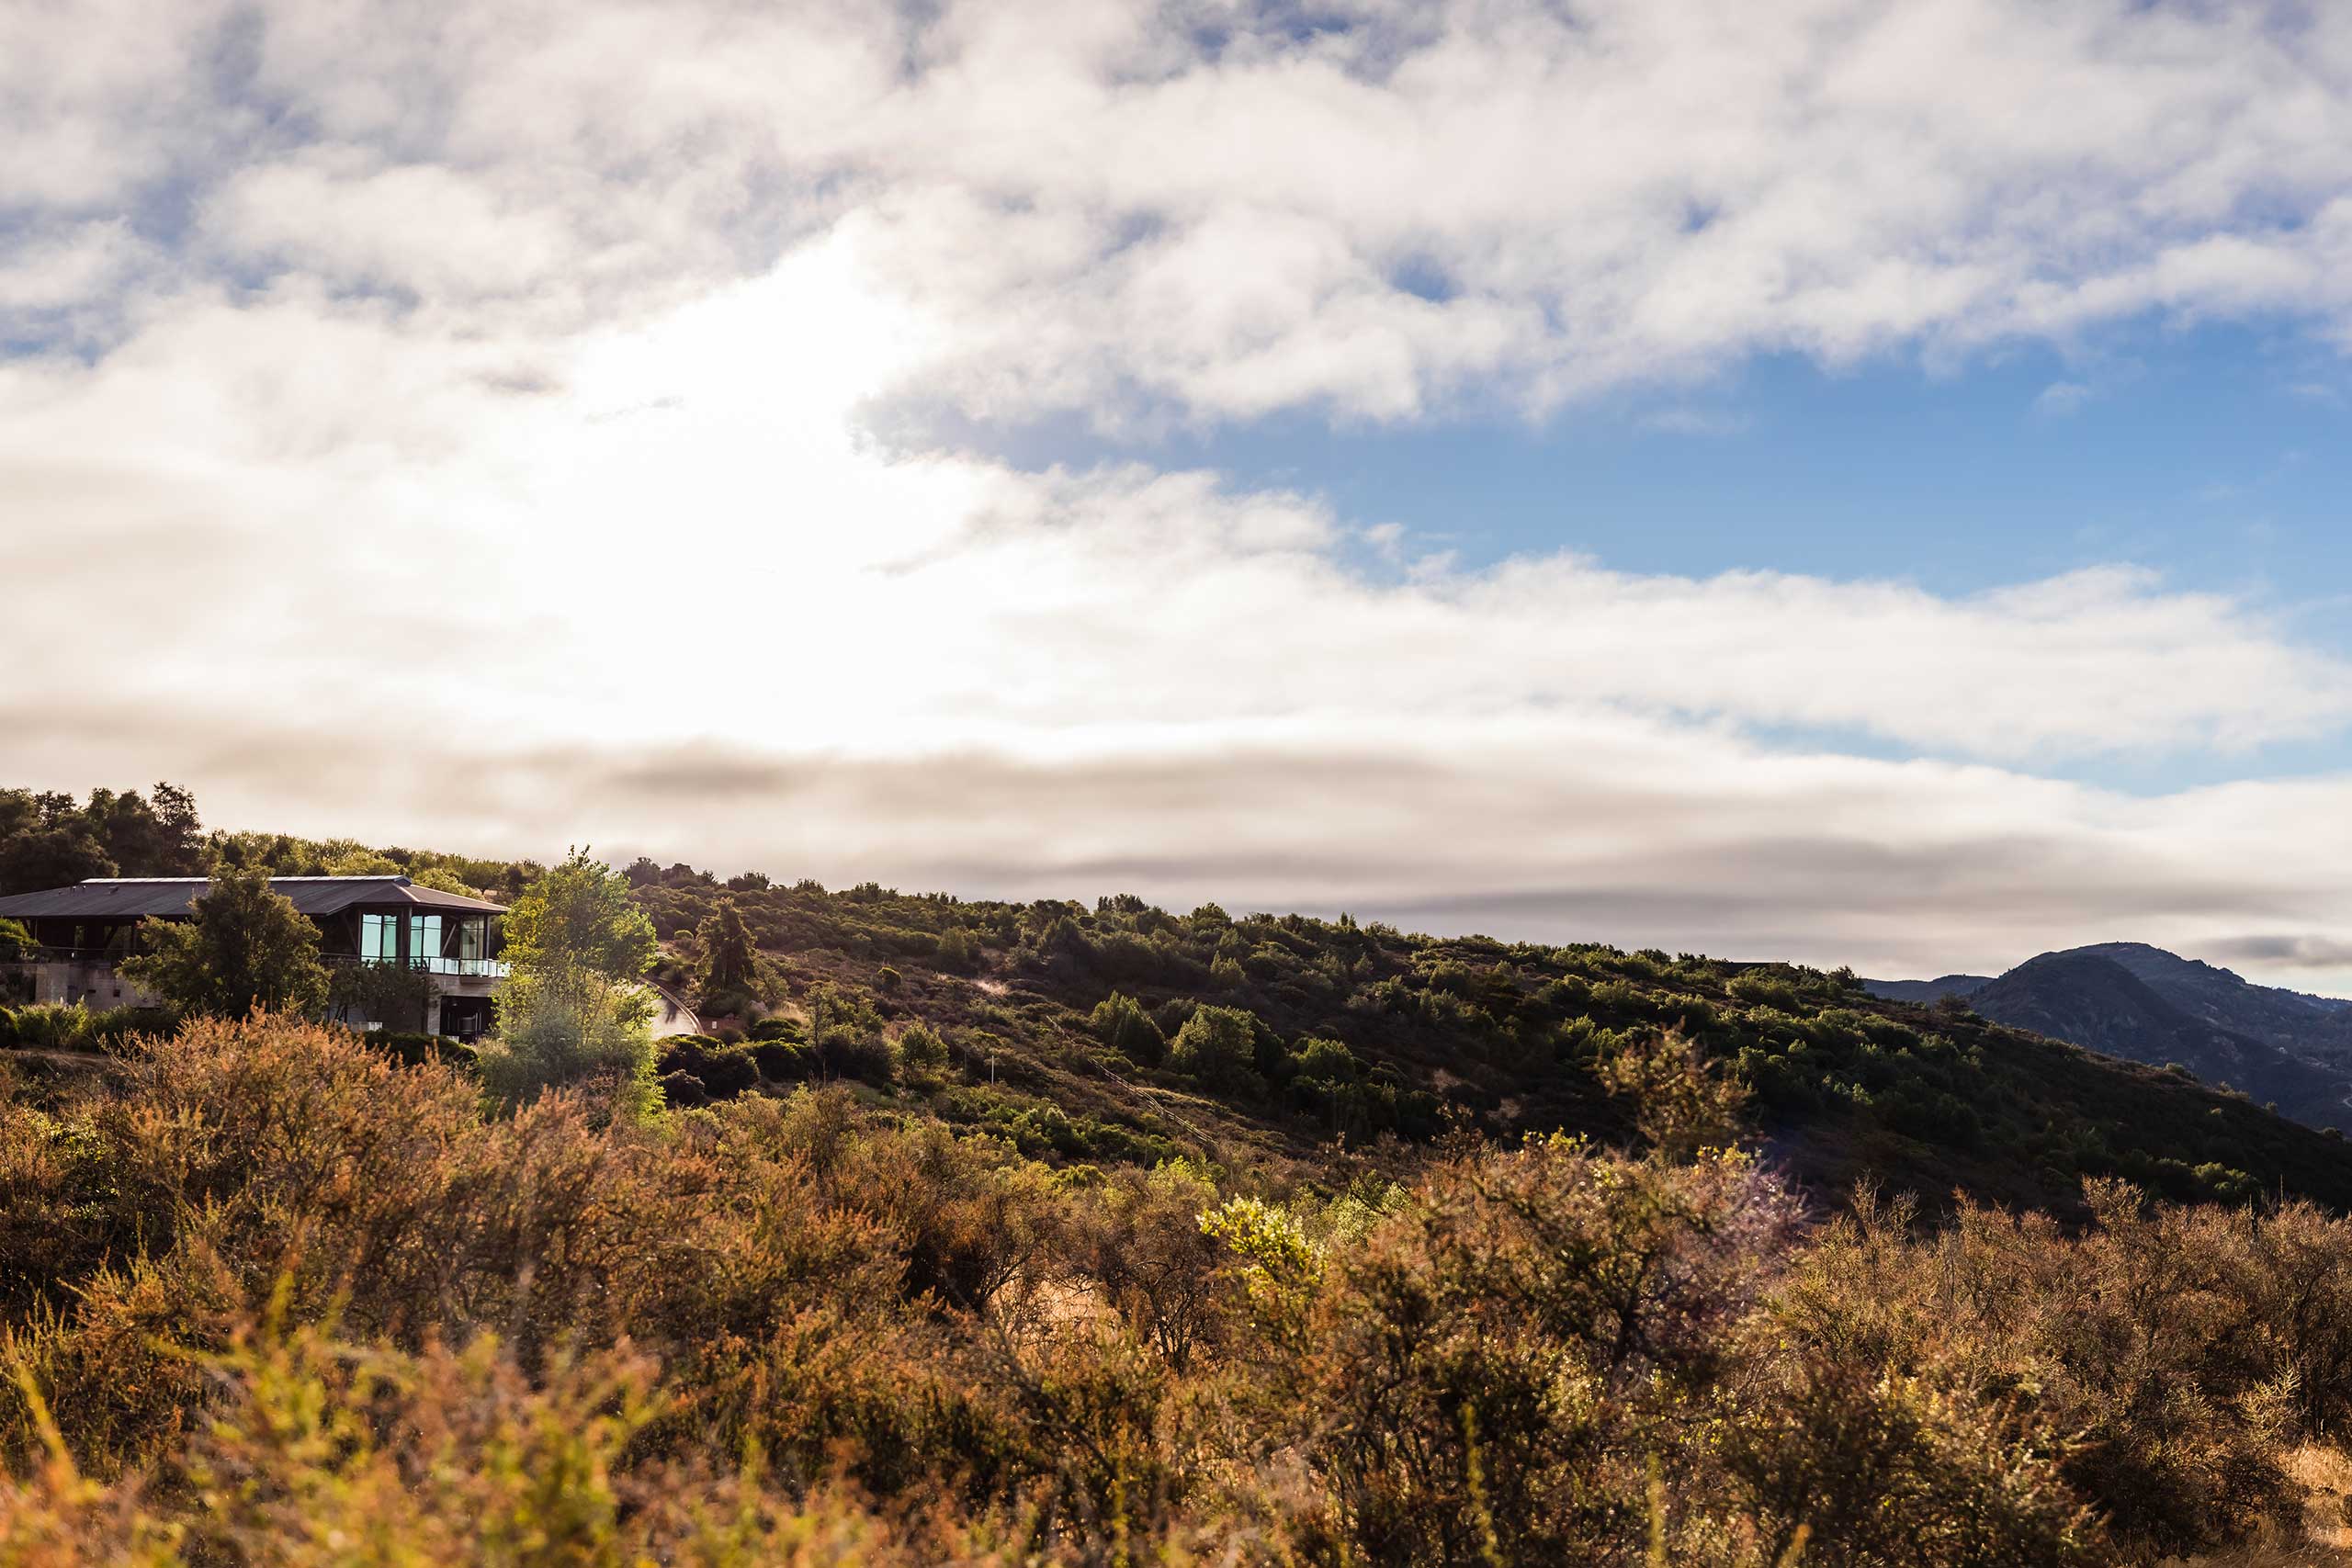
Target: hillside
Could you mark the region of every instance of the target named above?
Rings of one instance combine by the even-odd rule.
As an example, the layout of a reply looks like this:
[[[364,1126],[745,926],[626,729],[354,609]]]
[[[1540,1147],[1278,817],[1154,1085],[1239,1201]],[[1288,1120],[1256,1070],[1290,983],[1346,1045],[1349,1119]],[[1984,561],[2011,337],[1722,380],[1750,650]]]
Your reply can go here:
[[[1992,982],[1992,976],[1954,974],[1926,981],[1899,981],[1864,980],[1863,987],[1870,994],[1886,999],[1931,1005],[1949,996],[1965,998]]]
[[[2114,1055],[2181,1066],[2204,1082],[2227,1085],[2266,1103],[2275,1102],[2282,1113],[2314,1124],[2332,1125],[2346,1119],[2346,1097],[2352,1089],[2344,1079],[2258,1040],[2213,1026],[2181,1010],[2120,964],[2088,951],[2039,957],[1984,987],[1968,999],[1984,1016]]]
[[[639,861],[627,876],[665,945],[658,978],[695,1004],[717,1038],[666,1046],[673,1095],[718,1098],[830,1076],[962,1129],[991,1131],[1060,1166],[1146,1164],[1184,1152],[1238,1167],[1308,1175],[1360,1156],[1406,1173],[1452,1131],[1503,1141],[1563,1129],[1616,1142],[1637,1136],[1642,1098],[1622,1081],[1649,1040],[1674,1031],[1747,1091],[1752,1132],[1818,1201],[1833,1205],[1866,1178],[1943,1209],[1956,1191],[2003,1204],[2078,1213],[2084,1178],[2119,1175],[2176,1200],[2226,1200],[2281,1190],[2352,1210],[2352,1159],[2342,1143],[2264,1112],[2265,1099],[2326,1121],[2327,1087],[2258,1046],[2200,1036],[2145,997],[2098,1012],[2020,1000],[2011,1021],[2079,1032],[2143,1061],[2116,1060],[1976,1016],[1872,996],[1851,976],[1585,944],[1556,946],[1402,932],[1384,926],[1202,908],[1179,915],[1126,897],[1010,905],[862,886],[842,890]],[[0,791],[0,863],[58,839],[99,843],[109,873],[235,859],[285,874],[399,871],[510,899],[541,873],[539,865],[254,833],[198,836],[192,800],[164,785],[173,818],[159,823],[135,793],[99,792],[78,817],[72,797]],[[731,903],[758,951],[757,974],[734,994],[712,995],[702,976],[709,923]],[[1201,1008],[1232,1010],[1247,1035],[1241,1060],[1213,1070],[1169,1060],[1170,1043]],[[945,1060],[900,1073],[895,1043],[921,1024]],[[2148,1055],[2120,1021],[2161,1019],[2166,1045]],[[2176,1061],[2207,1082],[2250,1080],[2233,1095],[2163,1069]]]
[[[764,954],[766,998],[715,1026],[729,1033],[774,1010],[762,1032],[805,1032],[812,998],[849,998],[894,1031],[921,1021],[941,1035],[963,1080],[929,1097],[930,1109],[956,1123],[1057,1129],[1030,1146],[1079,1161],[1180,1146],[1290,1165],[1385,1138],[1407,1149],[1458,1126],[1504,1140],[1562,1128],[1614,1140],[1631,1136],[1638,1105],[1604,1086],[1613,1061],[1659,1031],[1680,1032],[1751,1089],[1754,1126],[1806,1187],[1833,1201],[1865,1176],[1941,1206],[1956,1190],[1997,1203],[2075,1212],[2085,1176],[2120,1175],[2177,1198],[2235,1198],[2283,1188],[2340,1207],[2352,1202],[2352,1159],[2343,1143],[2154,1065],[2123,1062],[1987,1021],[1870,997],[1849,976],[1585,945],[1553,947],[1204,908],[1180,917],[1132,898],[1013,906],[861,888],[726,886],[690,868],[636,867],[637,897],[668,941],[667,976],[691,986],[707,919],[733,901]],[[1234,1007],[1252,1020],[1252,1061],[1226,1082],[1205,1083],[1158,1058],[1193,1010]],[[1114,993],[1135,999],[1149,1028],[1117,1046],[1091,1021]],[[2263,1082],[2301,1096],[2320,1091],[2284,1069]]]
[[[0,1563],[344,1562],[359,1541],[385,1561],[1109,1568],[1114,1564],[1689,1564],[1695,1568],[2122,1568],[2257,1542],[2301,1503],[2324,1540],[2341,1504],[2324,1483],[2352,1436],[2352,1169],[2343,1143],[2192,1081],[1939,1008],[1871,998],[1850,976],[1581,944],[1555,947],[1142,901],[996,903],[652,867],[536,866],[335,848],[543,897],[583,874],[642,953],[641,909],[663,941],[657,978],[694,999],[713,1033],[664,1042],[656,1097],[643,1060],[503,1089],[499,1052],[266,1015],[189,1018],[85,1053],[0,1052]],[[208,852],[300,872],[328,857],[299,840],[209,840]],[[2144,1021],[2165,1003],[2112,961],[2084,958]],[[543,908],[515,912],[522,967]]]
[[[1956,975],[1931,981],[1864,981],[1865,988],[1880,998],[1933,1003],[1950,995],[1986,1019],[2154,1066],[2177,1063],[2205,1081],[2235,1089],[2312,1126],[2335,1126],[2352,1115],[2352,1002],[2253,985],[2233,973],[2143,943],[2096,944],[2040,956],[1997,978]]]
[[[2251,984],[2232,971],[2179,956],[2147,944],[2120,942],[2089,946],[2073,951],[2114,961],[2185,1013],[2211,1026],[2251,1038],[2304,1058],[2352,1069],[2352,1001]]]

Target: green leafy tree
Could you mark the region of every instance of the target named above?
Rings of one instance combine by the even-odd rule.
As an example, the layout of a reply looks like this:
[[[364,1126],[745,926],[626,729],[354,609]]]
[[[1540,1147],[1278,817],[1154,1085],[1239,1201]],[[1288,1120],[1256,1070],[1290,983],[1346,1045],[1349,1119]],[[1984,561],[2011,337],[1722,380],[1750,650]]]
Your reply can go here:
[[[505,957],[513,971],[499,991],[500,1033],[479,1053],[484,1086],[510,1103],[527,1101],[549,1088],[594,1082],[611,1091],[616,1111],[632,1115],[656,1103],[655,1049],[650,1030],[652,996],[639,982],[659,951],[654,928],[631,899],[629,879],[576,848],[520,897],[508,914]]]
[[[1242,1010],[1206,1006],[1197,1008],[1178,1032],[1170,1053],[1169,1066],[1209,1086],[1227,1089],[1246,1087],[1255,1079],[1255,1033],[1253,1015]]]
[[[504,957],[513,970],[502,994],[502,1005],[517,1002],[540,990],[569,992],[582,988],[633,990],[658,955],[658,940],[650,920],[631,900],[629,881],[577,847],[519,898],[506,916]],[[650,999],[639,995],[640,1017],[650,1010]]]
[[[945,1043],[931,1027],[919,1023],[905,1030],[895,1042],[899,1065],[911,1082],[927,1085],[935,1082],[948,1066],[949,1052]]]
[[[318,957],[318,931],[286,897],[274,891],[266,869],[222,867],[193,905],[193,919],[185,922],[146,921],[140,930],[147,951],[122,963],[124,976],[177,1010],[220,1017],[239,1017],[254,1009],[314,1015],[325,1006],[330,981]]]
[[[971,934],[962,925],[949,925],[937,938],[934,963],[939,969],[952,973],[965,973],[972,967],[975,957],[975,949]]]
[[[194,797],[190,792],[165,782],[158,782],[149,797],[133,789],[118,794],[105,788],[94,789],[82,814],[96,837],[124,874],[145,876],[190,875],[204,870],[205,854]]]
[[[700,978],[705,1001],[734,1000],[750,997],[758,987],[758,957],[756,948],[734,899],[722,898],[717,910],[703,922],[698,932],[705,955]]]
[[[1295,1076],[1301,1080],[1341,1084],[1352,1082],[1361,1076],[1363,1066],[1345,1043],[1335,1040],[1318,1038],[1304,1042],[1298,1048],[1295,1060]]]
[[[118,867],[70,795],[14,790],[0,792],[0,895],[72,885],[85,878],[116,875]]]
[[[1132,1061],[1147,1066],[1159,1065],[1167,1055],[1167,1041],[1157,1025],[1135,998],[1115,991],[1094,1008],[1089,1021],[1097,1037]]]

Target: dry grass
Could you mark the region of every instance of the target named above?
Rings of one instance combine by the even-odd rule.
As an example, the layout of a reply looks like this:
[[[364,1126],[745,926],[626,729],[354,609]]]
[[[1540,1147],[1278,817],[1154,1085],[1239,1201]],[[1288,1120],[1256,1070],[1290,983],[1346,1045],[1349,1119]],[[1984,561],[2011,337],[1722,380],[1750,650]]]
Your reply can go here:
[[[2233,1551],[2173,1562],[2190,1568],[2352,1568],[2352,1458],[2334,1450],[2306,1445],[2289,1455],[2284,1468],[2302,1492],[2300,1541],[2267,1539]]]

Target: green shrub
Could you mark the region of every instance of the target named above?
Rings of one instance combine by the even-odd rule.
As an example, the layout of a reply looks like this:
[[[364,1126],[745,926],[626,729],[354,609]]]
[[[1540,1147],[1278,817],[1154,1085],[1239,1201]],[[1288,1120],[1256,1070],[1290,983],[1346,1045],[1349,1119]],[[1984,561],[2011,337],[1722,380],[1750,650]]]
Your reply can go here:
[[[1116,991],[1095,1007],[1089,1021],[1096,1036],[1128,1059],[1143,1066],[1158,1066],[1167,1055],[1167,1042],[1157,1025],[1135,999]]]
[[[546,987],[525,993],[502,1020],[499,1035],[478,1047],[477,1055],[482,1085],[511,1106],[528,1103],[550,1089],[582,1085],[626,1116],[651,1108],[655,1077],[655,1047],[643,1016],[627,1007],[617,991]]]
[[[1248,1011],[1228,1008],[1202,1006],[1193,1012],[1175,1037],[1169,1055],[1169,1066],[1209,1087],[1227,1089],[1241,1089],[1256,1081],[1256,1019]]]
[[[424,1032],[379,1030],[363,1032],[360,1036],[368,1044],[389,1055],[404,1065],[412,1066],[453,1059],[471,1060],[472,1053],[454,1041],[445,1041],[437,1035]]]
[[[1301,1043],[1295,1054],[1293,1064],[1293,1075],[1295,1079],[1340,1083],[1351,1082],[1363,1075],[1363,1065],[1344,1043],[1328,1039],[1313,1039]]]
[[[896,1050],[899,1067],[913,1080],[928,1083],[934,1080],[948,1066],[949,1054],[945,1042],[933,1030],[924,1024],[915,1024],[905,1031],[897,1038]]]
[[[36,1050],[75,1051],[97,1049],[102,1014],[81,1004],[44,1003],[17,1009],[14,1017],[16,1043],[20,1048]]]
[[[771,1037],[764,1039],[756,1039],[747,1048],[762,1077],[769,1081],[781,1084],[808,1078],[817,1072],[819,1065],[815,1051],[803,1041]]]
[[[933,962],[936,967],[951,973],[967,973],[973,966],[977,953],[976,946],[969,932],[961,925],[954,925],[943,931],[937,939],[933,953]]]
[[[672,1036],[660,1042],[655,1070],[666,1079],[671,1074],[684,1073],[697,1079],[711,1100],[728,1099],[755,1087],[763,1072],[750,1047],[725,1044],[707,1035]]]
[[[761,1076],[757,1062],[743,1046],[731,1046],[707,1055],[697,1075],[714,1099],[730,1098],[755,1087]]]
[[[888,1085],[895,1076],[896,1059],[889,1042],[878,1035],[856,1035],[844,1031],[829,1031],[826,1039],[814,1050],[820,1069],[829,1077],[854,1078],[879,1086]]]

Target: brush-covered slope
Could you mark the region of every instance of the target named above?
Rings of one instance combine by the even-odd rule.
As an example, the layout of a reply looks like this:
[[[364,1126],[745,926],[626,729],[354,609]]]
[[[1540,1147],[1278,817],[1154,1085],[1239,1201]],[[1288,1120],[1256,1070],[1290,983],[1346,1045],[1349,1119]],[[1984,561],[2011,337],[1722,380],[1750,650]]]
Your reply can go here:
[[[2183,957],[2145,943],[2116,942],[2075,949],[2076,953],[2105,958],[2120,965],[2181,1011],[2211,1026],[2251,1038],[2318,1064],[2352,1067],[2352,1001],[2252,984],[2230,970]]]
[[[1909,980],[1892,981],[1867,979],[1860,983],[1868,993],[1883,999],[1931,1005],[1948,997],[1964,999],[1993,981],[1993,976],[1954,974],[1926,981]]]
[[[1957,974],[1931,981],[1864,981],[1867,990],[1882,998],[1928,1003],[1954,998],[1988,1019],[2150,1065],[2179,1064],[2207,1081],[2241,1089],[2313,1126],[2337,1126],[2352,1117],[2352,1002],[2251,984],[2232,972],[2142,943],[2116,942],[2045,953],[1995,979]]]
[[[1866,1177],[1939,1203],[1956,1190],[2004,1203],[2071,1211],[2086,1175],[2121,1175],[2176,1197],[2232,1200],[2284,1189],[2340,1207],[2352,1203],[2352,1159],[2342,1142],[2161,1067],[2120,1061],[1971,1016],[1871,998],[1850,976],[1619,950],[1411,935],[1382,926],[1200,909],[1180,916],[1131,898],[1007,905],[860,889],[725,887],[684,868],[641,870],[638,895],[670,943],[670,979],[690,987],[702,955],[701,928],[725,899],[734,899],[764,955],[760,996],[707,1001],[715,1028],[786,1036],[864,1027],[888,1037],[922,1023],[945,1044],[947,1064],[922,1099],[948,1121],[990,1124],[1072,1162],[1147,1158],[1182,1146],[1226,1157],[1311,1161],[1391,1137],[1403,1154],[1459,1126],[1502,1137],[1558,1129],[1625,1136],[1637,1099],[1608,1088],[1627,1049],[1664,1031],[1682,1032],[1749,1086],[1756,1126],[1801,1179],[1830,1197]],[[1231,1009],[1247,1019],[1243,1059],[1206,1066],[1176,1049],[1188,1021],[1202,1009]]]
[[[2123,965],[2091,950],[2038,957],[1978,990],[1969,999],[1971,1007],[1989,1018],[2116,1055],[2160,1065],[2177,1064],[2208,1083],[2228,1085],[2301,1121],[2329,1126],[2348,1118],[2346,1099],[2352,1087],[2342,1075],[2318,1067],[2259,1039],[2218,1026],[2185,1012]]]

